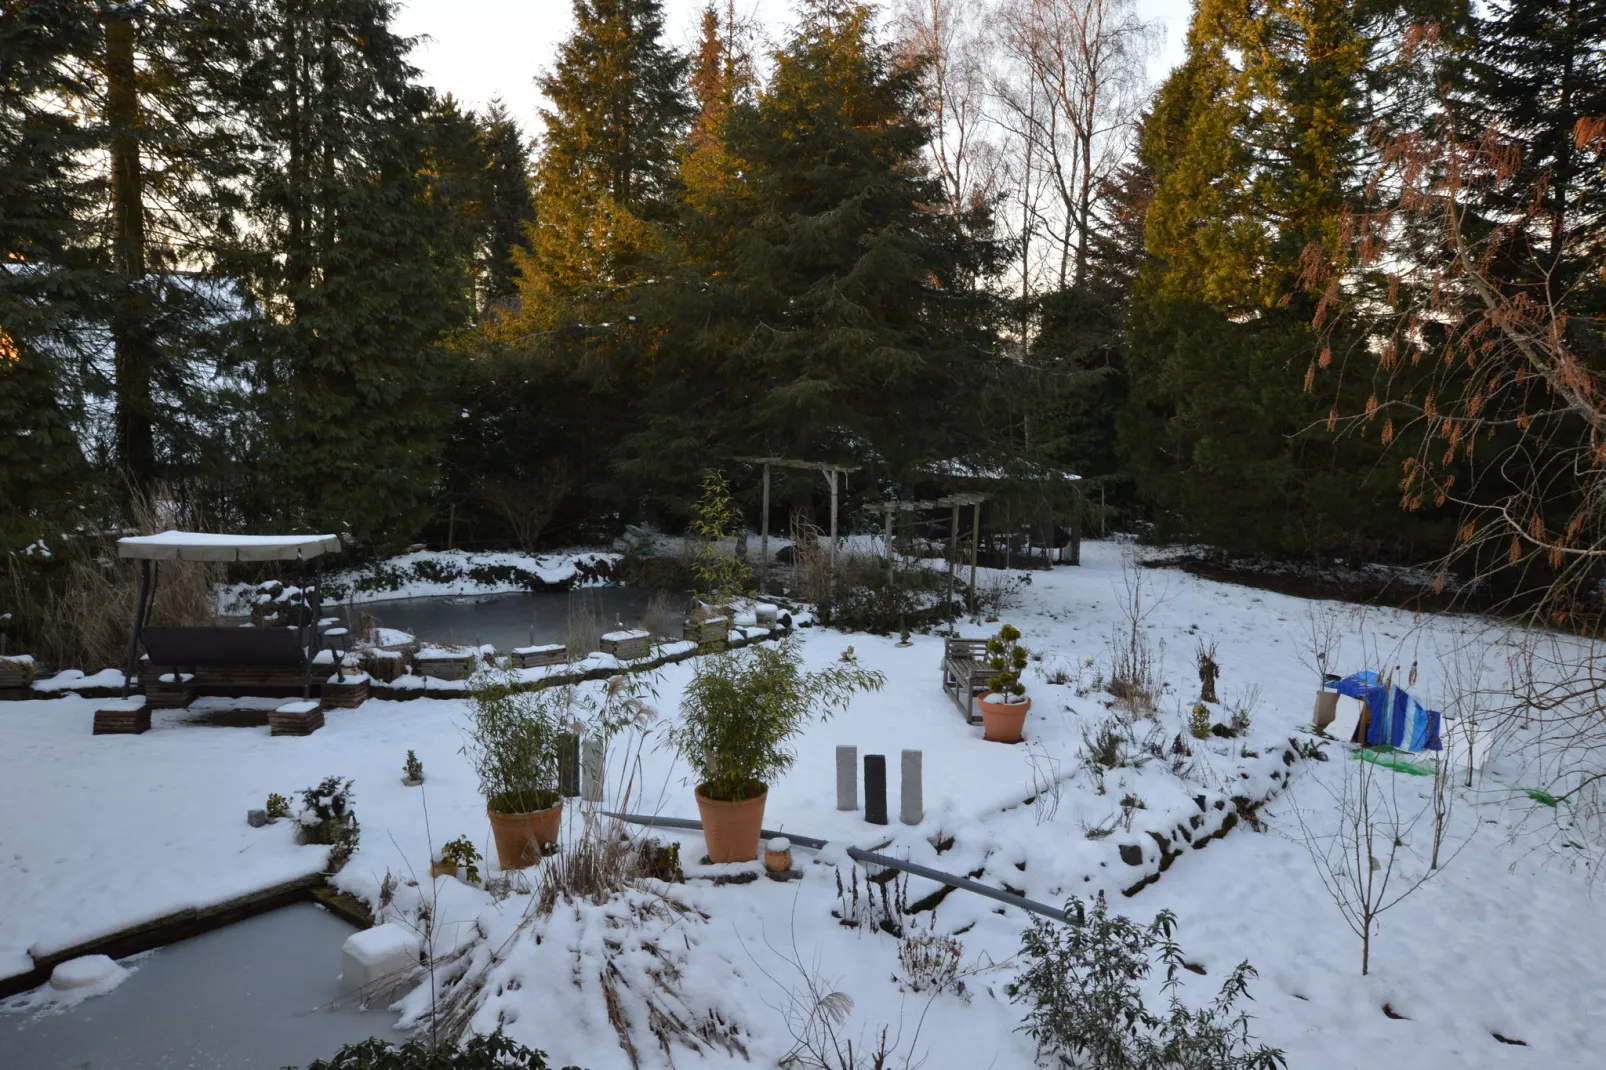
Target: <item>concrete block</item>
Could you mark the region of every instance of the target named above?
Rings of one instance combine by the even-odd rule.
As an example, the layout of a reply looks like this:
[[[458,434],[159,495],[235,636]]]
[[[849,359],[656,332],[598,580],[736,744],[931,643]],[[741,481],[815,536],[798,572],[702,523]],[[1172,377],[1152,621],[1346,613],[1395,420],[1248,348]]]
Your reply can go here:
[[[365,998],[408,980],[412,970],[419,965],[419,938],[417,933],[396,923],[386,923],[354,934],[346,940],[341,950],[342,982],[346,989],[360,993]]]
[[[901,753],[901,779],[900,783],[901,801],[900,817],[903,823],[909,825],[918,825],[923,819],[923,794],[922,751],[915,749],[904,749]]]

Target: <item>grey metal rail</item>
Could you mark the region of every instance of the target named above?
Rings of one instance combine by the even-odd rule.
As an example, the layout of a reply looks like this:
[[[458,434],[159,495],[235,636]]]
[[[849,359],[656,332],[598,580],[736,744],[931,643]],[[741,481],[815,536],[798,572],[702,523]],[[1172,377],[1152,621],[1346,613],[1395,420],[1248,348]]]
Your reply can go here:
[[[1028,912],[1066,922],[1071,920],[1064,911],[958,875],[948,873],[910,862],[849,846],[845,850],[853,860],[870,865],[879,865],[973,893]],[[603,812],[605,816],[635,824],[695,831],[702,831],[701,821],[668,817]],[[783,835],[794,845],[817,850],[827,845],[827,840],[762,829],[760,835],[763,840]]]

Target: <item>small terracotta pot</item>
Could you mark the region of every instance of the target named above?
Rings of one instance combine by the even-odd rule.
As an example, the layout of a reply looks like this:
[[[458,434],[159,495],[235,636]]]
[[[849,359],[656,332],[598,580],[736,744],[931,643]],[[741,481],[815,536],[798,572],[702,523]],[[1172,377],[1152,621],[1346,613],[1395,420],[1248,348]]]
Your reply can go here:
[[[431,875],[432,879],[442,876],[450,876],[455,877],[458,870],[457,864],[450,862],[440,861],[431,863]]]
[[[1019,703],[992,702],[981,696],[977,701],[982,713],[985,740],[1006,743],[1016,743],[1021,742],[1024,722],[1032,703],[1030,697]]]
[[[488,809],[500,867],[504,870],[521,869],[534,864],[540,859],[543,847],[558,842],[563,805],[561,797],[557,804],[547,809],[528,813],[502,813]]]
[[[694,792],[701,819],[710,862],[717,863],[753,861],[758,857],[759,842],[768,788],[755,797],[737,802],[729,802],[710,799],[705,796],[702,784]]]

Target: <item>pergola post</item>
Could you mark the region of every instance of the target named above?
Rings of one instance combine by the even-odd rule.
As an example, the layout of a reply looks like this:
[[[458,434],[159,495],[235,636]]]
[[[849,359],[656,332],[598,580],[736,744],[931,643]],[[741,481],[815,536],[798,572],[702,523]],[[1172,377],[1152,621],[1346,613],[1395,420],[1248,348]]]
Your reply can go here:
[[[978,574],[980,501],[973,504],[973,524],[971,546],[970,610],[973,615],[977,612],[977,584]]]
[[[767,593],[768,587],[769,555],[770,473],[770,467],[766,462],[762,470],[761,544],[760,579],[760,594]]]
[[[952,508],[948,560],[948,576],[947,605],[951,608],[957,563],[957,541],[959,517],[959,507],[956,503]]]
[[[838,485],[836,468],[826,469],[830,490],[830,537],[828,591],[828,603],[834,605],[835,568],[838,532]]]

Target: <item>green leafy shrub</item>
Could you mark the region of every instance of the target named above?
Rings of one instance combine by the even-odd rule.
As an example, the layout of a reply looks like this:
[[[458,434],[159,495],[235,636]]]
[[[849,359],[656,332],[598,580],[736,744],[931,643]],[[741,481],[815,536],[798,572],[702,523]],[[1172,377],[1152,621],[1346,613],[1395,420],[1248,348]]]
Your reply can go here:
[[[305,1070],[551,1070],[543,1052],[526,1047],[499,1033],[476,1035],[463,1044],[447,1043],[432,1045],[422,1040],[411,1040],[398,1046],[376,1038],[344,1046],[330,1060],[315,1060]],[[581,1070],[577,1067],[566,1067],[562,1070]]]
[[[1007,990],[1012,1001],[1028,1006],[1022,1029],[1035,1040],[1040,1063],[1091,1070],[1276,1070],[1287,1066],[1282,1050],[1251,1044],[1248,1013],[1234,1008],[1257,972],[1245,961],[1233,969],[1208,1007],[1191,1010],[1179,997],[1184,956],[1174,939],[1175,917],[1163,910],[1148,927],[1124,916],[1110,916],[1102,894],[1090,906],[1073,896],[1064,907],[1070,923],[1037,918],[1023,936],[1021,953],[1024,969]],[[1168,1008],[1161,1014],[1146,1007],[1137,983],[1149,975],[1156,960],[1164,967]]]
[[[691,567],[703,593],[715,604],[725,601],[741,592],[748,577],[747,565],[732,554],[725,553],[715,543],[737,533],[743,523],[742,512],[733,499],[724,475],[715,469],[706,469],[703,475],[703,491],[689,526],[691,533],[702,542]]]
[[[472,726],[463,751],[474,767],[488,808],[498,813],[532,813],[557,805],[558,743],[565,730],[560,724],[559,707],[565,689],[521,690],[516,673],[489,674],[472,692]]]
[[[1194,705],[1191,711],[1189,721],[1189,731],[1197,739],[1207,739],[1211,733],[1211,717],[1209,709],[1201,702]]]
[[[290,799],[278,793],[268,793],[265,809],[266,815],[270,820],[276,820],[290,816]]]
[[[303,806],[297,818],[303,843],[333,845],[341,838],[342,828],[355,818],[351,808],[353,780],[330,776],[315,785],[300,792]]]
[[[440,860],[462,868],[469,883],[476,883],[480,880],[477,863],[483,859],[472,842],[467,836],[460,836],[442,845],[440,852]]]
[[[761,645],[701,658],[681,700],[682,723],[671,731],[670,739],[694,769],[706,797],[719,801],[738,801],[757,796],[774,777],[789,768],[796,757],[788,745],[815,714],[825,718],[842,709],[856,691],[881,689],[885,681],[881,673],[864,669],[850,659],[816,672],[804,672],[796,642],[791,637],[773,646]]]
[[[1018,643],[1022,635],[1014,626],[1006,624],[987,642],[988,664],[994,673],[987,683],[992,692],[1010,702],[1018,702],[1024,697],[1026,688],[1019,678],[1029,662],[1029,652]]]
[[[404,764],[404,777],[410,781],[423,781],[423,769],[422,764],[413,750],[409,749]]]

